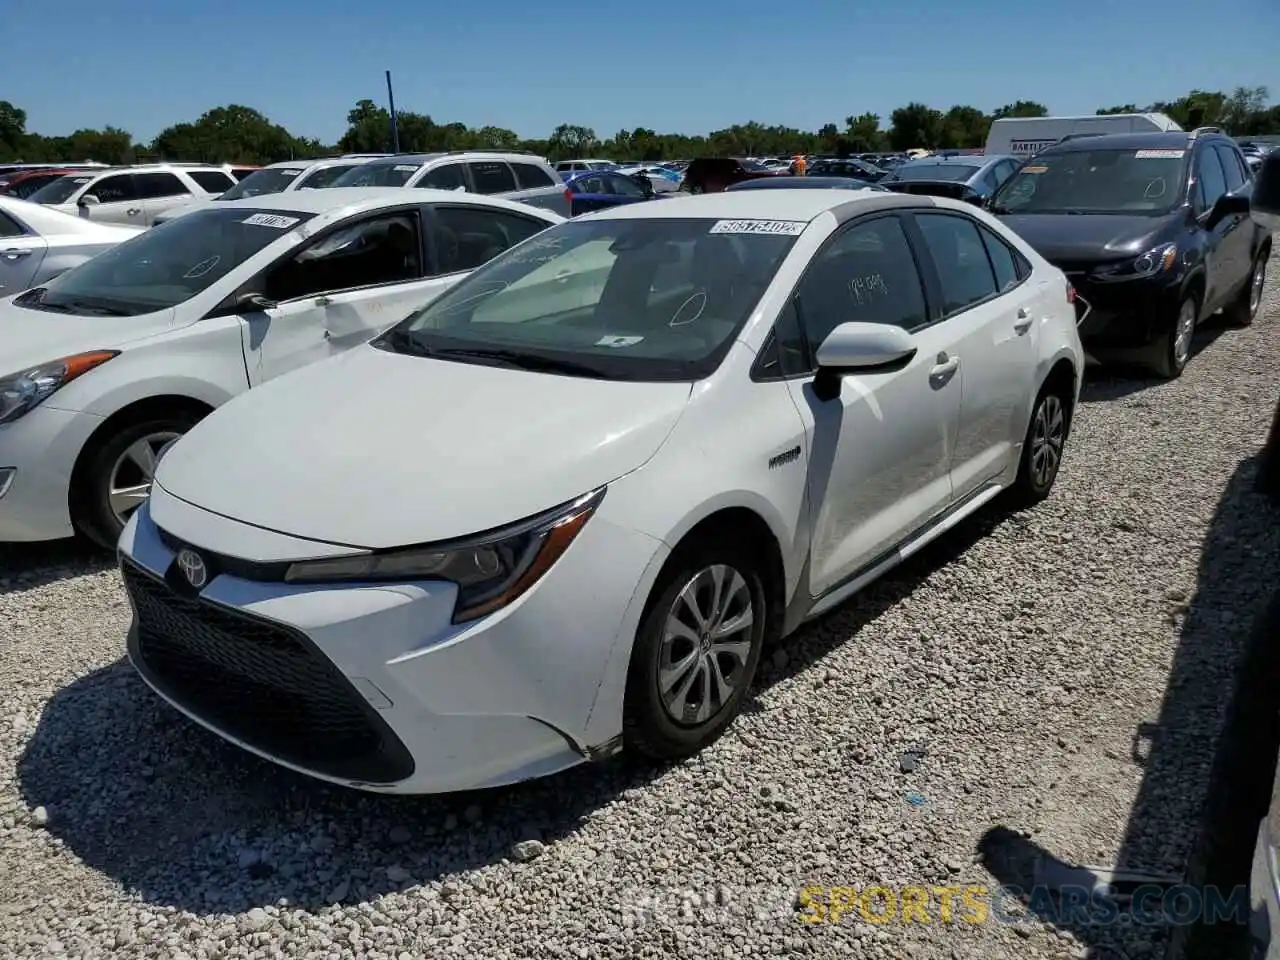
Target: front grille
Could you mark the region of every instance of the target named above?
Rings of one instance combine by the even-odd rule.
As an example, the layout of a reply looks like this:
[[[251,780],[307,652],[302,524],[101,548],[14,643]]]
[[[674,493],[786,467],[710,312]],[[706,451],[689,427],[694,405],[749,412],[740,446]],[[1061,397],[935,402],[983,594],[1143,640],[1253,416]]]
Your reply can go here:
[[[135,610],[135,629],[130,641],[134,662],[163,693],[199,718],[256,749],[302,768],[343,779],[386,784],[407,778],[415,768],[410,754],[384,721],[305,635],[292,628],[203,600],[184,596],[124,558],[121,571]]]

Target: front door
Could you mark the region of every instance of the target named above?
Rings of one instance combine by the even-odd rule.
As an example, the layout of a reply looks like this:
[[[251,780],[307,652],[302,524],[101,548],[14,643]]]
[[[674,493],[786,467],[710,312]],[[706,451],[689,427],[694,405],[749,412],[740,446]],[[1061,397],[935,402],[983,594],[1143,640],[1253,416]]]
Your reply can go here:
[[[815,259],[797,289],[794,305],[812,351],[839,324],[853,321],[894,324],[914,332],[918,349],[909,363],[895,370],[849,374],[841,378],[839,397],[828,401],[817,396],[812,379],[788,381],[811,439],[809,490],[813,521],[809,578],[815,598],[862,572],[949,505],[952,499],[950,468],[961,409],[961,371],[952,354],[954,343],[946,323],[930,323],[923,283],[899,216],[881,215],[849,224],[833,237]]]
[[[925,261],[933,265],[934,299],[941,307],[941,326],[948,329],[954,352],[962,367],[964,382],[959,429],[956,435],[952,466],[953,493],[958,500],[999,476],[1019,457],[1034,387],[1037,328],[1038,291],[1019,280],[1030,272],[1019,269],[1016,253],[995,234],[969,217],[958,213],[918,213],[913,215]]]
[[[91,195],[97,199],[97,204],[79,207],[81,215],[96,222],[101,222],[142,226],[147,225],[143,205],[138,199],[133,174],[119,173],[104,176],[90,184],[84,195]]]
[[[47,251],[47,243],[43,238],[27,233],[22,226],[0,210],[0,298],[11,296],[29,288]]]

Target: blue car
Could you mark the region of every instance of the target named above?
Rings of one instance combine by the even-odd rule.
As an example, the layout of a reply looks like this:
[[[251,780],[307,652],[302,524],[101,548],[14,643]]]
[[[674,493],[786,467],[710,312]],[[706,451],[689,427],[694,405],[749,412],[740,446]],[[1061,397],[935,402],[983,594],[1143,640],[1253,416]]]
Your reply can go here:
[[[573,217],[596,210],[653,199],[656,195],[652,184],[645,177],[634,177],[611,171],[592,171],[573,175],[565,181],[566,195],[570,202]]]
[[[971,156],[959,155],[926,157],[901,163],[879,182],[892,191],[913,194],[939,195],[978,204],[991,197],[1000,186],[1022,166],[1023,158],[1012,155],[995,154]]]

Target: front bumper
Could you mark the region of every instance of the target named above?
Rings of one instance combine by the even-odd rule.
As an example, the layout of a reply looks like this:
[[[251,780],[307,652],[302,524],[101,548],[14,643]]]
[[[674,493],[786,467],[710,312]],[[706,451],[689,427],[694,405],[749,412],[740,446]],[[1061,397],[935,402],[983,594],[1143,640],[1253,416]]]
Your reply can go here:
[[[0,470],[8,475],[0,499],[0,542],[28,542],[54,540],[72,536],[74,532],[69,511],[69,494],[72,471],[83,447],[102,420],[96,416],[40,405],[14,422],[0,426]]]
[[[1064,267],[1067,278],[1076,290],[1078,330],[1082,343],[1088,348],[1140,348],[1154,341],[1173,323],[1179,305],[1181,286],[1180,280],[1168,281],[1138,280],[1102,282],[1091,279],[1086,271]]]
[[[301,772],[336,783],[379,792],[431,793],[496,786],[547,775],[609,752],[613,745],[587,733],[596,698],[638,586],[662,544],[594,515],[566,553],[537,584],[511,606],[472,624],[452,625],[455,587],[440,582],[310,585],[262,582],[216,574],[198,594],[183,585],[174,563],[177,548],[200,525],[221,530],[211,541],[234,542],[239,524],[176,501],[161,490],[137,512],[120,540],[121,564],[135,615],[128,642],[130,659],[150,686],[187,716],[251,752]],[[255,530],[244,542],[277,555],[293,551],[288,538]]]

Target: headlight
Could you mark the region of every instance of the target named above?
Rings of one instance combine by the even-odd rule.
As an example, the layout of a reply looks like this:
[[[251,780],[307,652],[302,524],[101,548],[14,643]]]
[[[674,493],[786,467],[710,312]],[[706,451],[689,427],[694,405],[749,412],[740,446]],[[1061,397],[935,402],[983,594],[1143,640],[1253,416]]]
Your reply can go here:
[[[56,360],[0,379],[0,424],[13,422],[24,415],[60,388],[74,379],[118,355],[119,351],[92,351]]]
[[[465,540],[396,550],[370,552],[354,556],[294,563],[286,570],[285,581],[291,583],[430,580],[452,581],[459,589],[452,622],[456,623],[474,620],[509,605],[535,584],[568,548],[603,499],[603,488],[515,525]]]
[[[1098,280],[1125,280],[1152,277],[1169,271],[1176,265],[1178,257],[1178,248],[1176,243],[1168,243],[1157,247],[1145,253],[1134,260],[1099,268],[1094,275]]]

